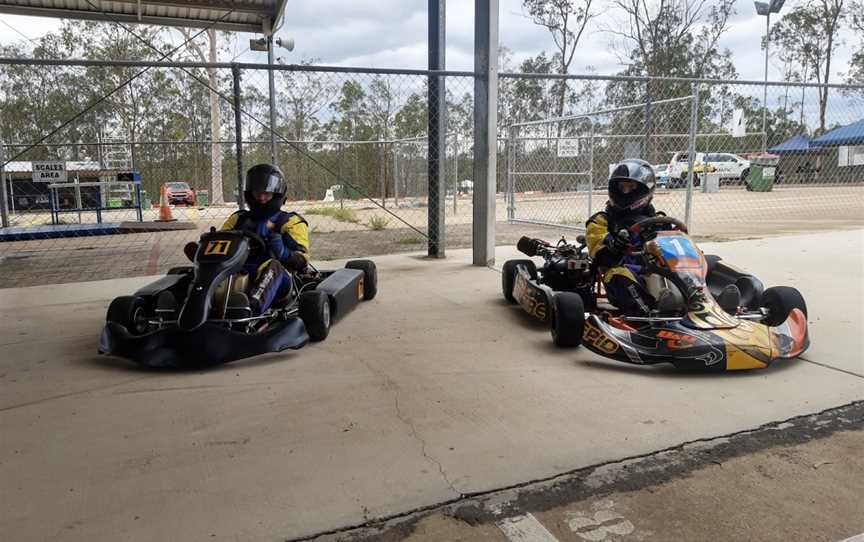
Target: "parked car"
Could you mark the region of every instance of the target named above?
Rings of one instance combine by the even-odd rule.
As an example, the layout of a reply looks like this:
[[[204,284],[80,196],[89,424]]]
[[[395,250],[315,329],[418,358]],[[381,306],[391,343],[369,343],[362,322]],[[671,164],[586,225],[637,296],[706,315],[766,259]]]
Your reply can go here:
[[[669,178],[668,187],[671,188],[685,187],[687,184],[687,179],[689,171],[689,156],[687,151],[681,151],[675,153],[670,161],[667,173]],[[712,172],[717,170],[714,167],[705,163],[705,153],[697,152],[694,157],[694,186],[700,186],[701,182],[700,175],[706,172]]]
[[[657,186],[666,187],[669,181],[669,173],[668,175],[669,164],[658,164],[652,166],[655,172]]]
[[[750,169],[750,161],[731,153],[706,153],[704,157],[704,163],[713,167],[716,171],[720,173],[720,181],[731,181],[731,184],[745,184],[749,177]]]
[[[188,183],[175,181],[166,183],[166,190],[168,199],[170,204],[178,204],[195,205],[195,192],[191,188]]]

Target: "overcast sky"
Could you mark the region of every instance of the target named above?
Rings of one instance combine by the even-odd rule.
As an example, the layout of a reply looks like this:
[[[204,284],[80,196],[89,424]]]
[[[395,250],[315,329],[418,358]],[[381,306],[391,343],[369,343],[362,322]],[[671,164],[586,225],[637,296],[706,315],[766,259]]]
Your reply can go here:
[[[289,63],[311,58],[318,59],[320,64],[381,67],[426,68],[427,3],[422,0],[289,0],[284,23],[277,36],[295,38],[296,46],[293,52],[280,51],[276,54]],[[764,63],[760,40],[765,31],[765,17],[756,16],[752,0],[739,0],[729,29],[720,42],[721,48],[729,48],[733,53],[734,63],[741,79],[761,80],[764,75]],[[500,43],[513,51],[515,64],[544,50],[551,51],[555,48],[547,31],[531,22],[523,13],[520,0],[500,0]],[[577,51],[570,73],[578,73],[591,65],[600,75],[620,72],[621,67],[610,45],[614,37],[601,29],[614,24],[619,15],[609,8],[590,25]],[[473,0],[450,0],[447,4],[447,68],[457,70],[471,70],[473,66]],[[40,36],[57,28],[60,23],[54,19],[0,15],[0,42],[7,43]],[[856,42],[862,39],[847,31],[842,36],[846,43],[839,48],[834,60],[833,81],[840,82],[837,73],[845,73]],[[266,62],[266,54],[248,52],[248,35],[238,35],[233,49],[241,61]],[[769,67],[769,79],[780,79],[779,65]],[[787,0],[785,12],[804,0]]]

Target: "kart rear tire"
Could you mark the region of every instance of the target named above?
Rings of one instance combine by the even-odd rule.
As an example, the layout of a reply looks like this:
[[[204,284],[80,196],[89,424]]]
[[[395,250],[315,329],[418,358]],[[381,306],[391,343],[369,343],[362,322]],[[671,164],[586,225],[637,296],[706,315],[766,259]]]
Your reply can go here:
[[[323,292],[314,290],[301,293],[299,300],[299,315],[303,322],[311,341],[316,342],[323,341],[329,334],[331,319],[330,305],[328,295]]]
[[[346,263],[345,268],[361,270],[364,274],[363,293],[363,297],[364,301],[368,301],[374,299],[377,294],[377,266],[372,260],[353,260]]]
[[[147,330],[147,326],[146,304],[143,298],[136,296],[122,296],[114,299],[109,306],[106,317],[106,322],[116,323],[124,327],[131,335],[143,335]]]
[[[766,289],[762,294],[761,301],[761,305],[769,310],[769,315],[761,321],[765,324],[772,327],[780,325],[784,323],[793,309],[798,309],[802,311],[805,317],[807,316],[807,308],[804,298],[798,290],[792,287],[779,286]]]
[[[515,282],[515,278],[517,271],[517,266],[521,265],[526,268],[531,278],[537,280],[537,273],[536,266],[533,261],[524,259],[518,260],[509,260],[505,262],[502,268],[502,292],[505,299],[511,303],[517,302],[513,296],[513,289]]]
[[[554,344],[559,347],[578,347],[581,343],[585,321],[584,304],[582,298],[577,294],[569,292],[559,292],[552,298],[552,323],[551,332]]]

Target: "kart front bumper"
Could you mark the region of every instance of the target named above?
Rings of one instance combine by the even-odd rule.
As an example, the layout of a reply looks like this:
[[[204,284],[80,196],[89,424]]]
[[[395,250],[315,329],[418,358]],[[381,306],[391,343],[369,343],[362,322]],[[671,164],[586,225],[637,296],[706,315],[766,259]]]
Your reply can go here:
[[[711,372],[716,372],[765,368],[777,361],[796,358],[810,346],[806,318],[797,308],[781,326],[770,327],[760,323],[740,320],[735,328],[695,329],[674,321],[637,332],[623,330],[605,322],[593,313],[586,319],[582,341],[584,346],[599,355],[625,362],[639,364],[671,363],[680,369]]]
[[[212,366],[262,354],[302,348],[310,339],[301,318],[293,318],[287,321],[274,323],[264,332],[249,334],[231,330],[225,327],[207,323],[190,332],[182,331],[176,326],[167,327],[142,335],[132,335],[121,325],[109,321],[104,328],[100,338],[99,353],[125,358],[147,367],[160,368],[198,368]]]

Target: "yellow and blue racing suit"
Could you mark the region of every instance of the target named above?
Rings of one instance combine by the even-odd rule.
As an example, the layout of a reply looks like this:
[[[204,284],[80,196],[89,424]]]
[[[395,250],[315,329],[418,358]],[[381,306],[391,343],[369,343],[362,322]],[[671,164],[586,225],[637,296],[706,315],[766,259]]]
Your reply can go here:
[[[597,264],[598,271],[602,274],[602,281],[610,302],[626,314],[636,316],[648,315],[655,303],[654,298],[646,290],[641,266],[636,259],[628,255],[620,253],[613,248],[611,238],[614,233],[627,228],[639,220],[656,215],[653,206],[649,205],[637,213],[617,214],[608,208],[591,216],[586,223],[586,242],[589,254]]]
[[[267,244],[270,254],[261,255],[254,261],[247,261],[246,268],[253,282],[250,292],[250,303],[254,314],[260,314],[267,310],[275,298],[285,296],[290,289],[292,277],[291,273],[303,271],[309,262],[309,231],[308,224],[302,216],[294,212],[279,211],[267,218],[255,218],[247,211],[239,211],[232,214],[222,226],[221,230],[245,230],[258,234]]]

